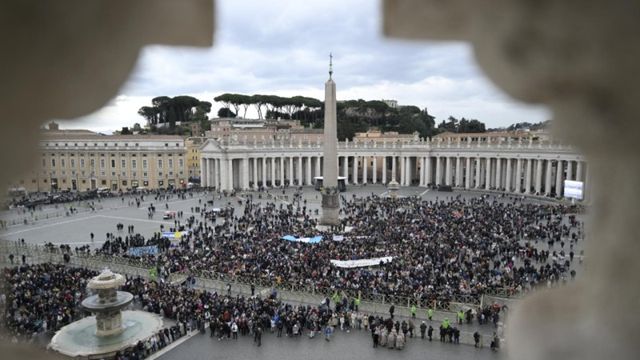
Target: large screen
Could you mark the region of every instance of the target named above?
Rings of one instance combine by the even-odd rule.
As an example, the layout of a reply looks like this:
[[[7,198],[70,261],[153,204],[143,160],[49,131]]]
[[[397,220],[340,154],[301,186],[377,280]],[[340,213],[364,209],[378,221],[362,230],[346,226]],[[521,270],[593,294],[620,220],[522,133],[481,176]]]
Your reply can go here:
[[[564,182],[564,196],[568,198],[572,198],[580,200],[584,199],[583,198],[583,193],[584,183],[580,181],[576,181],[566,180]]]

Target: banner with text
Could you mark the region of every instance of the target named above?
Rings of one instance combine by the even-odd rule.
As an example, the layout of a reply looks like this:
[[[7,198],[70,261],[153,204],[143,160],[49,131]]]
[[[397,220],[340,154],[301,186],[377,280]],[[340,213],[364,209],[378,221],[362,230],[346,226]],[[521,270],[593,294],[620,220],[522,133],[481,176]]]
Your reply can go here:
[[[334,266],[342,268],[350,268],[363,267],[376,266],[381,263],[387,263],[392,261],[393,257],[389,256],[387,257],[383,257],[367,259],[351,260],[329,260]]]

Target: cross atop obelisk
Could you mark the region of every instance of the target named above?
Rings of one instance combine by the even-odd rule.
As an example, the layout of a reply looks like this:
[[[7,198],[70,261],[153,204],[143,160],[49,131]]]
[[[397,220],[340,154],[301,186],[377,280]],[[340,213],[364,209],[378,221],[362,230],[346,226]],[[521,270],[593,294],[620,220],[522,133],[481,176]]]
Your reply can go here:
[[[324,125],[323,174],[322,205],[322,211],[321,224],[326,225],[339,225],[339,203],[337,173],[338,164],[337,161],[337,117],[336,94],[336,84],[332,79],[333,69],[332,60],[333,56],[330,52],[329,77],[325,84],[325,102]]]
[[[332,79],[333,70],[332,65],[332,53],[329,54],[330,59],[329,68],[329,79]]]

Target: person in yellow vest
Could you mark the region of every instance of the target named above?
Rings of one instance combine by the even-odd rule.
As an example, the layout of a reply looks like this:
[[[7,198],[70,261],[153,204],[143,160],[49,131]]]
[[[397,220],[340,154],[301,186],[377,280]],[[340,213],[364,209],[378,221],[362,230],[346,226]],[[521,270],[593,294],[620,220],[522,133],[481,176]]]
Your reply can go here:
[[[445,318],[442,322],[442,328],[446,330],[447,329],[450,327],[450,322],[448,318]]]
[[[432,307],[429,307],[427,310],[427,317],[429,321],[432,321],[434,311]]]
[[[417,308],[416,308],[415,304],[412,304],[410,311],[411,311],[411,317],[415,319],[416,317]]]
[[[458,322],[458,324],[463,324],[465,316],[465,314],[463,310],[459,310],[457,314]]]
[[[358,312],[359,310],[360,303],[361,301],[360,294],[358,294],[358,296],[354,299],[354,303],[355,311]]]

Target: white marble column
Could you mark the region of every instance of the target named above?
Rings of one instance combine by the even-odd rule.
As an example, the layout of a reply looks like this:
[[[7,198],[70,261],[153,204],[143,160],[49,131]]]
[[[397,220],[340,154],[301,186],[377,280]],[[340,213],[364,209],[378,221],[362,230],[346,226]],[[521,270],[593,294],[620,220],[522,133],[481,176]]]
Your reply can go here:
[[[558,198],[562,197],[563,193],[563,188],[562,190],[563,183],[562,179],[563,177],[563,161],[559,159],[556,163],[556,197]]]
[[[446,156],[446,161],[445,180],[445,184],[448,186],[452,186],[452,158],[448,156],[447,158]]]
[[[574,180],[573,175],[573,162],[574,161],[571,160],[567,161],[567,171],[566,180]]]
[[[575,178],[577,182],[578,181],[583,181],[583,162],[581,161],[577,161]]]
[[[475,188],[480,188],[481,184],[481,158],[476,158],[476,171],[475,182],[476,180]]]
[[[532,165],[533,159],[527,159],[526,171],[525,176],[526,176],[525,183],[526,190],[525,193],[531,193],[531,184],[533,176],[532,171]]]
[[[512,192],[512,167],[511,158],[507,158],[506,161],[506,172],[505,187],[505,191],[510,192]]]
[[[405,186],[406,185],[405,181],[406,170],[405,172],[406,159],[405,157],[401,157],[399,158],[400,162],[400,184],[401,186]]]
[[[547,195],[547,196],[551,194],[552,180],[552,161],[550,160],[545,160],[546,162],[545,182],[544,187],[544,194]]]
[[[455,182],[455,186],[457,187],[461,187],[463,186],[462,177],[462,169],[461,165],[462,161],[460,156],[456,156],[456,165],[455,178],[456,176]]]
[[[424,157],[420,157],[420,178],[419,182],[420,186],[424,186],[425,184],[425,159]]]
[[[396,155],[392,156],[392,162],[391,177],[391,181],[396,181]]]
[[[267,158],[263,156],[261,160],[262,169],[262,177],[261,182],[262,180],[262,186],[266,188],[267,186]]]
[[[432,163],[431,156],[427,156],[426,158],[425,175],[425,185],[428,186],[432,181]]]
[[[306,170],[306,175],[307,173],[306,180],[306,184],[309,185],[313,185],[312,168],[312,157],[307,155],[306,160],[307,165]]]
[[[385,156],[383,156],[382,161],[382,181],[383,185],[386,185],[387,183],[387,157]]]
[[[248,157],[246,157],[240,161],[242,161],[242,168],[243,174],[241,174],[242,181],[243,181],[242,185],[242,189],[244,190],[248,190],[249,188],[249,181],[250,177],[249,166],[249,161]]]
[[[275,157],[271,157],[270,159],[271,173],[271,179],[270,177],[271,185],[272,187],[276,187],[276,181],[275,183],[276,177],[276,159]]]
[[[499,190],[501,190],[502,186],[502,159],[500,158],[496,158],[496,168],[495,187]]]
[[[209,185],[208,163],[208,159],[204,158],[201,158],[200,163],[200,169],[201,175],[200,173],[201,180],[201,184],[203,187],[207,187],[211,185]]]
[[[288,170],[285,176],[285,179],[289,180],[289,184],[292,186],[294,183],[294,176],[293,157],[291,156],[287,156],[289,157],[283,158],[283,160],[287,159],[286,160],[288,163]],[[284,185],[284,180],[283,183]]]
[[[516,164],[516,168],[515,177],[514,182],[515,180],[515,192],[519,194],[521,193],[522,183],[521,179],[522,175],[522,159],[518,157]]]
[[[441,181],[442,178],[441,169],[442,168],[441,163],[442,161],[440,156],[437,156],[436,159],[436,172],[435,170],[436,177],[434,183],[437,187],[438,186],[442,184]]]
[[[542,170],[543,172],[542,160],[538,159],[536,165],[536,177],[535,188],[535,192],[540,195],[542,191]]]
[[[355,184],[359,184],[358,179],[358,162],[359,158],[358,156],[354,156],[353,175],[352,173],[353,179],[353,183]]]
[[[372,183],[375,184],[377,183],[377,158],[375,155],[373,158],[372,181]]]
[[[363,184],[367,184],[368,182],[368,158],[367,156],[363,156],[362,158],[363,166]]]
[[[343,171],[343,177],[345,177],[345,184],[348,184],[348,172],[349,166],[348,168],[349,162],[349,157],[345,155],[343,163],[344,164]]]
[[[472,166],[471,159],[470,157],[466,157],[465,164],[466,164],[465,171],[465,187],[466,189],[470,189],[471,187],[471,168]]]
[[[233,159],[229,158],[231,159],[228,159],[228,168],[227,166],[228,172],[227,171],[228,176],[228,185],[227,189],[230,190],[234,189],[234,174]]]
[[[485,189],[488,190],[491,188],[491,173],[492,169],[491,164],[491,157],[490,159],[489,157],[485,159],[485,165],[486,163],[485,170]]]
[[[302,186],[304,184],[303,177],[303,156],[301,155],[299,155],[297,159],[297,170],[298,186]]]
[[[315,157],[315,175],[313,176],[322,176],[321,169],[321,158],[322,157],[319,156]]]
[[[257,157],[254,157],[253,160],[253,188],[256,189],[258,188],[259,174],[259,162]]]

